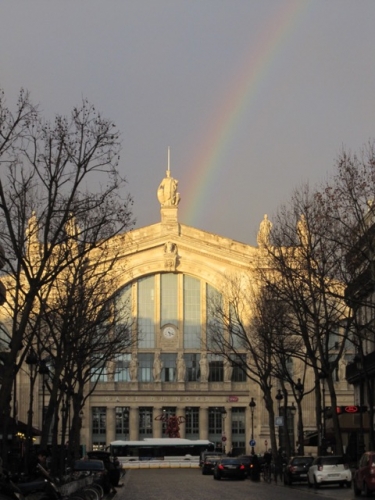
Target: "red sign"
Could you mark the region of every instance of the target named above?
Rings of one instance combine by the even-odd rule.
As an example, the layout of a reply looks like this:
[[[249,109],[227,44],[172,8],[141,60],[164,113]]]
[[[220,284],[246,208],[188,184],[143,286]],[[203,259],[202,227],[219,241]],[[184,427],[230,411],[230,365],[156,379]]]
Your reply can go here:
[[[221,442],[226,442],[227,439],[226,436],[222,436],[221,440],[223,441]]]
[[[340,406],[336,407],[336,413],[338,414],[349,413],[353,414],[354,413],[365,413],[367,410],[367,406],[347,405],[349,406]]]
[[[228,398],[228,402],[238,402],[239,398],[236,396],[229,396]]]

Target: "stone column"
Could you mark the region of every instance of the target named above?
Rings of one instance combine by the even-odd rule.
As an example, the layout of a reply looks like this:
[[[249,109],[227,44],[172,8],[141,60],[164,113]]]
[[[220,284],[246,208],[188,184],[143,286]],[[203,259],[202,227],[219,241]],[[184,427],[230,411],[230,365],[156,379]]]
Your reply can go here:
[[[153,421],[153,437],[156,438],[162,438],[162,427],[163,423],[162,420],[155,420],[155,418],[163,413],[162,408],[158,407],[154,407],[153,410],[153,417],[152,415]]]
[[[129,440],[138,440],[139,438],[139,408],[137,407],[130,407],[129,414]]]
[[[185,407],[177,407],[176,409],[176,413],[177,417],[183,417],[182,419],[183,421],[180,425],[180,432],[179,430],[180,436],[181,438],[185,438],[186,434],[186,425],[185,420],[186,414]]]
[[[199,438],[202,439],[207,440],[208,438],[208,407],[201,407],[199,413]]]
[[[106,433],[106,441],[108,444],[113,441],[115,441],[116,431],[115,411],[115,407],[107,407],[107,412]]]

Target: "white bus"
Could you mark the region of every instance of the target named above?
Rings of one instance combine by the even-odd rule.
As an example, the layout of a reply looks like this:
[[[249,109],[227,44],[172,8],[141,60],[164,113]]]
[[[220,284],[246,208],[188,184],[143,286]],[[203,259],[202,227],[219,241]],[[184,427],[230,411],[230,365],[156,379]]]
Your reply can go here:
[[[215,447],[214,443],[207,440],[192,440],[180,438],[145,438],[144,440],[136,441],[114,441],[110,443],[110,454],[118,458],[121,463],[125,463],[130,461],[155,460],[184,460],[199,461],[202,451],[213,451]]]

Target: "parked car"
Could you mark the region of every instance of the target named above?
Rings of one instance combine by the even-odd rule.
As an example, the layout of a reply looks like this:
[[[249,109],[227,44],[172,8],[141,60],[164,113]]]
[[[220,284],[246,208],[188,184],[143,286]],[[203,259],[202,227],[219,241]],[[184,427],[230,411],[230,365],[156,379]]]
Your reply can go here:
[[[214,474],[213,473],[213,471],[216,464],[222,457],[222,453],[220,453],[216,455],[211,455],[206,456],[201,468],[202,470],[202,475]]]
[[[100,460],[104,462],[105,467],[108,472],[109,478],[113,486],[118,486],[121,475],[125,473],[118,459],[112,456],[109,452],[103,451],[91,451],[86,453],[89,459]]]
[[[338,484],[341,486],[345,485],[349,488],[352,484],[352,474],[346,459],[342,456],[337,456],[330,455],[326,456],[320,456],[315,458],[307,473],[308,486],[318,488],[323,484]]]
[[[214,479],[219,480],[223,478],[235,478],[244,480],[247,476],[246,467],[239,458],[226,457],[219,460],[215,465],[213,475],[214,475]]]
[[[307,481],[307,473],[309,468],[312,464],[314,459],[312,456],[298,456],[294,457],[291,457],[285,466],[283,474],[284,480],[284,485],[291,485],[295,482]]]
[[[363,491],[366,497],[370,496],[375,490],[375,451],[368,451],[363,454],[358,463],[358,468],[355,472],[353,476],[353,488],[355,496],[360,496]]]
[[[203,464],[206,459],[207,458],[212,456],[216,457],[218,456],[222,458],[222,457],[226,456],[225,454],[221,452],[209,451],[205,451],[201,453],[199,462],[199,466],[202,467]]]
[[[261,467],[261,463],[260,458],[256,455],[241,455],[237,457],[245,465],[247,477],[251,479],[256,481],[260,479]]]
[[[77,478],[84,476],[90,475],[94,476],[94,482],[98,483],[103,489],[104,493],[109,493],[111,490],[111,483],[108,474],[108,472],[102,460],[98,460],[90,459],[86,460],[82,459],[80,460],[75,460],[73,468],[74,476]]]
[[[252,456],[250,455],[241,455],[235,458],[238,458],[244,464],[246,469],[246,474],[248,478],[250,476],[252,460]]]

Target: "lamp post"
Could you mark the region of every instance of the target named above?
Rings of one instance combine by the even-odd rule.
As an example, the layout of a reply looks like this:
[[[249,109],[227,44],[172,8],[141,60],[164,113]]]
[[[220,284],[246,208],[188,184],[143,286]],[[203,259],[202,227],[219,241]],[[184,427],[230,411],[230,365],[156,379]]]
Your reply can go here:
[[[304,455],[304,445],[303,440],[304,442],[303,429],[302,408],[301,404],[303,396],[304,390],[304,386],[299,377],[296,384],[295,383],[295,387],[297,394],[297,398],[296,398],[298,410],[298,446],[297,453],[300,455]]]
[[[363,365],[361,357],[357,354],[354,359],[359,377],[359,395],[360,417],[360,431],[359,438],[357,441],[357,450],[358,458],[360,458],[365,450],[364,441],[364,436],[363,415],[362,411],[363,403],[363,378],[362,380],[363,374]]]
[[[47,360],[45,359],[41,359],[39,365],[39,372],[42,376],[42,431],[43,429],[45,418],[45,377],[49,375],[49,368],[47,364]]]
[[[294,404],[294,402],[292,402],[292,404],[290,408],[289,409],[290,414],[292,418],[292,434],[293,438],[292,440],[293,446],[292,444],[291,454],[293,455],[295,454],[294,449],[295,437],[294,428],[295,430],[294,422],[294,418],[296,414],[297,410],[297,409]]]
[[[254,442],[254,411],[256,406],[256,402],[255,402],[253,397],[252,397],[250,402],[249,405],[251,413],[251,441]],[[251,450],[251,454],[254,455],[255,453],[254,447],[252,444]]]
[[[281,402],[283,399],[283,395],[280,388],[279,390],[278,388],[277,394],[275,397],[278,403],[278,415],[280,418]],[[284,427],[284,424],[283,426],[279,426],[279,448],[282,448],[282,434],[281,427]]]
[[[222,450],[224,454],[225,452],[226,445],[226,441],[225,426],[225,420],[227,416],[227,413],[224,407],[219,411],[221,411],[222,423]]]
[[[36,370],[35,370],[38,363],[38,356],[32,348],[28,354],[25,360],[26,363],[29,367],[30,384],[29,405],[28,414],[27,431],[25,447],[25,468],[28,473],[28,466],[30,449],[30,445],[32,441],[33,414],[33,397],[35,380]]]
[[[320,371],[318,375],[320,380],[322,381],[322,408],[321,412],[322,414],[321,431],[320,438],[320,452],[323,456],[326,452],[326,419],[325,396],[325,380],[327,377],[326,373],[324,371]]]

